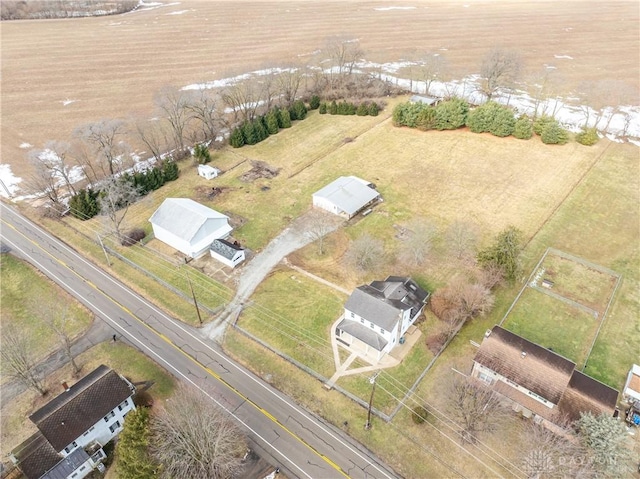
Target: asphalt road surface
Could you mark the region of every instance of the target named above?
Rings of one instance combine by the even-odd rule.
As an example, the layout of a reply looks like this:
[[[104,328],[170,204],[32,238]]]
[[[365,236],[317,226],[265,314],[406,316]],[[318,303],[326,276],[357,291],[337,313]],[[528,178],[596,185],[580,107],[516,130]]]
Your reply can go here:
[[[383,464],[369,451],[336,428],[299,406],[295,402],[225,356],[212,341],[205,341],[186,326],[168,316],[145,299],[138,295],[100,268],[85,259],[68,246],[20,215],[15,209],[0,202],[0,237],[3,244],[11,249],[12,253],[28,261],[86,305],[96,316],[109,324],[120,338],[136,347],[179,379],[204,391],[211,399],[224,408],[240,423],[255,450],[290,477],[321,479],[339,477],[368,478],[393,478],[398,477],[389,467]]]

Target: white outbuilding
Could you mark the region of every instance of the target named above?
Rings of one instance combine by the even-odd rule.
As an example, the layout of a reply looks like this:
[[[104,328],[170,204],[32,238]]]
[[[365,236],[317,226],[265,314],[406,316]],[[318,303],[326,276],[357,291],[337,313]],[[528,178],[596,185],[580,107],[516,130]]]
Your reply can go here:
[[[198,165],[197,172],[198,170],[198,175],[208,180],[215,178],[220,175],[220,169],[216,168],[209,165],[202,164]]]
[[[245,250],[236,242],[232,242],[221,239],[215,239],[210,248],[211,257],[231,268],[235,268],[239,264],[245,260]]]
[[[196,258],[206,254],[214,240],[226,238],[232,230],[227,216],[190,199],[184,198],[167,198],[154,213],[150,218],[155,238],[156,238],[181,252],[187,257]]]
[[[314,207],[323,209],[340,216],[351,218],[359,212],[375,202],[381,200],[380,194],[375,189],[374,185],[364,180],[354,176],[342,176],[312,195]]]

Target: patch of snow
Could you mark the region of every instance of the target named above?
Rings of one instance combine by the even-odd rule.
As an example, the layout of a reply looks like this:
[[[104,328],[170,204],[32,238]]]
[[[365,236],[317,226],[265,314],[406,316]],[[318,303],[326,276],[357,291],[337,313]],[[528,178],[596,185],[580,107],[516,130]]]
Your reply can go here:
[[[316,55],[320,53],[322,51],[318,49],[310,53],[305,53],[296,55],[299,57],[308,56]]]
[[[618,138],[614,135],[610,133],[606,133],[606,135],[605,135],[610,141],[618,143],[622,143],[624,142],[622,139]]]
[[[640,140],[630,139],[628,141],[633,144],[639,147],[640,147]]]
[[[0,190],[0,196],[8,198],[14,195],[19,189],[18,184],[23,181],[22,178],[17,177],[12,173],[10,164],[0,164],[0,181],[1,185]]]
[[[180,15],[188,12],[191,10],[179,10],[181,11],[176,11],[167,13],[164,15]]]
[[[544,64],[545,68],[551,70],[557,69],[557,67],[553,66],[554,65]]]
[[[573,27],[568,27],[564,29],[564,31],[569,32],[573,30]]]
[[[401,10],[411,10],[416,9],[416,7],[410,6],[404,6],[406,7],[400,6],[393,6],[389,7],[378,7],[373,9],[373,10],[378,11],[382,11]]]
[[[290,71],[294,71],[297,69],[285,68],[271,68],[269,69],[259,70],[229,78],[226,78],[209,82],[196,84],[192,84],[182,87],[181,90],[200,90],[218,88],[223,88],[237,83],[255,76],[263,76],[282,73]]]
[[[59,102],[62,103],[63,106],[67,106],[68,105],[76,102],[80,100],[75,100],[65,99],[67,100],[63,100]]]
[[[19,148],[24,149],[32,148],[33,146],[33,145],[27,142],[24,142],[19,145]]]
[[[572,57],[568,55],[556,55],[558,54],[554,55],[554,58],[559,59],[566,59],[573,60],[573,57]]]
[[[463,6],[464,8],[468,8],[471,6],[468,4],[464,4]]]

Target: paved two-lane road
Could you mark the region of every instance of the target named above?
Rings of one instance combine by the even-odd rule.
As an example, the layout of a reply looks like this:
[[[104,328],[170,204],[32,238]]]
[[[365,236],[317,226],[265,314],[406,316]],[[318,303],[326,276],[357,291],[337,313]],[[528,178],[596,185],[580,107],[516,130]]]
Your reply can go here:
[[[370,452],[337,429],[301,408],[293,401],[226,357],[214,344],[204,340],[190,328],[171,318],[104,271],[86,260],[69,247],[23,217],[11,207],[0,202],[1,223],[0,238],[15,254],[27,260],[76,297],[124,338],[177,377],[201,389],[233,415],[245,430],[251,442],[265,457],[269,457],[291,477],[314,478],[352,477],[357,478],[393,478],[397,475],[374,457]]]

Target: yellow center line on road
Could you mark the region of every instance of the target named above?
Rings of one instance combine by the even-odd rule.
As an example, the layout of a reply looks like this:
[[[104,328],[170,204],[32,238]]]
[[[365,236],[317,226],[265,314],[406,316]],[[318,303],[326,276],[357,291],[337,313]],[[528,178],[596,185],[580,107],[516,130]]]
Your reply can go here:
[[[35,246],[74,274],[80,279],[105,297],[134,319],[140,324],[159,337],[165,342],[208,373],[244,401],[246,401],[267,418],[279,426],[293,438],[305,446],[329,465],[338,472],[345,477],[350,477],[341,467],[332,460],[317,450],[311,445],[292,431],[265,409],[243,394],[233,386],[223,379],[219,374],[212,370],[184,351],[170,340],[167,336],[157,331],[143,320],[138,317],[125,306],[112,297],[108,295],[99,288],[92,282],[82,277],[79,273],[72,269],[65,263],[43,248],[36,242],[19,231],[12,225],[3,220],[1,222],[11,228]]]

